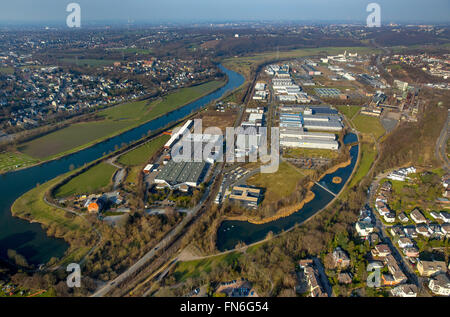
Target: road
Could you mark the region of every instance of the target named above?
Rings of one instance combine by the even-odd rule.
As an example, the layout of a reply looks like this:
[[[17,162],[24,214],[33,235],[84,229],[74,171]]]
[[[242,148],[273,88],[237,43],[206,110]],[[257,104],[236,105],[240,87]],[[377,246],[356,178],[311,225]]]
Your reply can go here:
[[[419,279],[407,261],[396,246],[395,246],[386,230],[390,229],[379,219],[379,215],[371,208],[373,216],[375,219],[375,225],[378,230],[381,237],[382,242],[388,245],[392,252],[392,254],[402,270],[405,274],[410,282],[414,284],[420,288],[422,282]],[[374,200],[379,184],[382,179],[386,178],[390,171],[377,175],[372,183],[370,189],[370,195],[368,196],[367,205],[371,206],[371,204]]]

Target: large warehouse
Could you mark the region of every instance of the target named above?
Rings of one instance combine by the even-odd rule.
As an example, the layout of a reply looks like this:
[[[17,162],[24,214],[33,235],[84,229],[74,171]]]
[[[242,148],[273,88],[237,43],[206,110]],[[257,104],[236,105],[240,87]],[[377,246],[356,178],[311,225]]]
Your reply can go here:
[[[334,150],[338,150],[339,146],[338,142],[333,140],[320,139],[314,138],[310,138],[306,137],[301,139],[294,137],[285,137],[280,139],[280,145],[284,147],[300,148],[323,149]]]
[[[196,187],[200,185],[208,171],[210,165],[205,162],[182,162],[178,163],[171,160],[164,166],[155,179],[155,183],[159,184],[163,184],[171,188],[177,188],[184,184],[191,187]]]
[[[284,147],[303,148],[326,149],[333,150],[337,150],[339,147],[339,145],[334,134],[328,133],[306,132],[301,128],[280,128],[280,146]]]

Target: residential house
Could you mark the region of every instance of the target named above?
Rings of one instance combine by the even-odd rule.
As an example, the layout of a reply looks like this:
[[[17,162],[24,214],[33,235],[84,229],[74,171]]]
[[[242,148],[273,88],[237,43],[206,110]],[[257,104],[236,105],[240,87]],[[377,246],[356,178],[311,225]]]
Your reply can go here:
[[[332,257],[333,255],[333,260],[336,267],[345,268],[349,266],[350,264],[350,259],[344,250],[343,250],[339,247],[337,247],[333,252]]]
[[[446,223],[450,223],[450,214],[446,212],[441,212],[440,215],[441,219]]]
[[[400,268],[397,262],[393,256],[389,255],[385,258],[384,262],[393,278],[393,284],[387,284],[390,285],[396,285],[404,282],[407,281],[407,278],[403,272]]]
[[[386,222],[389,223],[394,223],[396,218],[396,215],[394,213],[390,212],[386,214],[385,213],[383,217]]]
[[[406,247],[408,248],[404,248],[403,251],[404,255],[411,258],[418,258],[419,256],[419,249],[416,247]]]
[[[412,241],[411,240],[411,239],[404,237],[405,238],[400,238],[398,241],[398,243],[399,247],[403,249],[406,248],[413,247],[414,245]]]
[[[409,219],[407,215],[403,212],[398,215],[399,220],[403,223],[405,223],[409,222]]]
[[[440,273],[444,273],[447,271],[447,267],[445,262],[443,261],[431,261],[419,260],[417,266],[417,268],[421,276],[425,276],[429,277]]]
[[[341,284],[351,284],[352,282],[352,277],[351,273],[350,273],[344,272],[346,273],[339,273],[338,278],[338,282]]]
[[[394,296],[401,297],[417,297],[417,294],[418,290],[416,285],[412,284],[405,284],[397,286],[391,290],[391,294]]]
[[[389,247],[385,244],[378,244],[380,245],[376,245],[371,251],[372,257],[375,259],[380,258],[378,259],[382,259],[386,257],[391,254],[391,251]]]
[[[309,288],[311,297],[328,297],[328,294],[324,291],[322,286],[320,282],[319,274],[317,270],[314,266],[314,261],[311,259],[307,259],[303,260],[299,260],[299,266],[303,269],[305,278]]]
[[[416,226],[416,232],[421,235],[426,237],[430,237],[431,235],[430,231],[428,226],[424,224],[423,224]]]
[[[450,236],[450,224],[448,223],[446,223],[441,225],[441,230],[445,235],[448,239]]]
[[[439,274],[433,278],[430,279],[428,285],[430,289],[434,294],[444,296],[449,296],[450,294],[450,281],[446,274]]]
[[[360,222],[357,222],[355,227],[358,234],[360,236],[364,238],[365,238],[371,233],[374,231],[374,225],[370,223],[362,221],[358,221]]]
[[[437,219],[441,219],[441,218],[440,214],[434,211],[431,211],[430,214],[431,217],[437,220]]]
[[[390,232],[393,237],[404,237],[405,235],[405,234],[402,229],[403,228],[398,226],[394,226],[390,228]]]
[[[428,222],[427,221],[427,220],[423,214],[417,209],[414,209],[411,213],[410,215],[412,219],[416,224],[420,224]]]
[[[417,234],[416,227],[414,226],[407,226],[409,227],[404,227],[403,230],[404,231],[406,236],[413,239],[418,237],[418,232]]]

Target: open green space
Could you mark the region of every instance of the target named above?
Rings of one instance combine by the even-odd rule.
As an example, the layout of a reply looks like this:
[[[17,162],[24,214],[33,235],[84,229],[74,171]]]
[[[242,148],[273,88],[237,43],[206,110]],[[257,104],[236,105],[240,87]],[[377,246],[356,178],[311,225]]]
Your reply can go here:
[[[13,74],[14,72],[14,68],[12,67],[0,67],[0,74]]]
[[[278,201],[284,197],[288,196],[295,190],[298,183],[304,176],[292,166],[285,162],[281,162],[278,171],[275,173],[271,173],[267,174],[259,173],[251,177],[247,182],[248,185],[265,188],[266,190],[264,196],[263,206]]]
[[[371,143],[362,143],[361,146],[361,159],[360,157],[359,165],[350,184],[350,187],[357,185],[367,174],[369,171],[376,157],[376,147]]]
[[[321,158],[334,159],[338,157],[339,155],[337,151],[328,150],[322,149],[314,149],[294,148],[286,148],[283,153],[283,156],[287,158]]]
[[[39,161],[21,153],[11,152],[2,152],[4,153],[0,153],[0,173],[20,168],[22,168],[38,163]]]
[[[336,107],[340,113],[341,113],[349,120],[351,120],[361,108],[360,106],[342,105],[338,106],[336,106]]]
[[[385,134],[385,130],[380,121],[379,118],[359,114],[352,120],[357,130],[364,134],[368,134],[373,136],[376,139],[378,139]]]
[[[79,231],[77,230],[87,231],[89,227],[86,222],[79,217],[67,217],[66,213],[64,210],[53,207],[44,202],[45,193],[53,186],[68,175],[62,175],[44,184],[37,186],[17,199],[11,207],[12,214],[15,216],[27,219],[31,219],[36,222],[43,224],[47,227],[53,224],[55,224],[69,231]]]
[[[80,66],[85,66],[100,67],[113,65],[116,60],[93,59],[85,59],[67,58],[63,58],[59,60],[64,63],[73,64]]]
[[[131,167],[136,166],[144,165],[159,149],[163,147],[166,142],[170,139],[170,135],[160,135],[154,139],[119,157],[120,158],[116,161],[120,164]]]
[[[159,100],[149,103],[145,101],[132,102],[118,105],[98,112],[100,120],[74,124],[25,143],[19,147],[20,151],[34,158],[46,160],[51,159],[72,153],[143,124],[193,101],[217,89],[223,85],[223,81],[213,81],[200,85],[181,89]]]
[[[111,182],[113,176],[117,169],[113,166],[107,163],[103,162],[98,164],[72,179],[67,183],[57,189],[55,196],[59,198],[64,197],[80,194],[88,194],[96,192],[101,190],[107,187]]]
[[[173,275],[177,282],[183,282],[190,278],[194,278],[199,277],[202,272],[206,272],[207,273],[211,272],[212,268],[222,263],[228,266],[232,265],[234,261],[240,257],[242,253],[234,252],[230,253],[205,259],[183,262],[179,262],[176,266],[174,270]]]

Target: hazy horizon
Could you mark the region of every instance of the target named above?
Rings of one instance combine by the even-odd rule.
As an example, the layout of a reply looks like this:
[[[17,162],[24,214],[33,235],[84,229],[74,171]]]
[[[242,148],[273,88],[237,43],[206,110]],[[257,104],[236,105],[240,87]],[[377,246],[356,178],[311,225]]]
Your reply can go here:
[[[132,0],[125,1],[113,0],[71,0],[67,1],[55,0],[17,0],[11,3],[4,3],[0,12],[0,24],[64,24],[67,16],[66,7],[71,2],[79,3],[82,10],[82,23],[87,24],[103,22],[122,24],[130,20],[138,24],[183,23],[215,23],[252,21],[293,22],[317,22],[364,23],[368,14],[365,9],[368,3],[375,2],[381,5],[382,24],[395,23],[450,23],[450,0],[431,0],[426,2],[421,0],[397,0],[393,1],[383,0],[376,1],[358,0],[279,0],[275,2],[271,0],[249,0],[245,1],[229,0],[225,3],[205,0],[193,0],[189,1],[177,0],[156,1]]]

